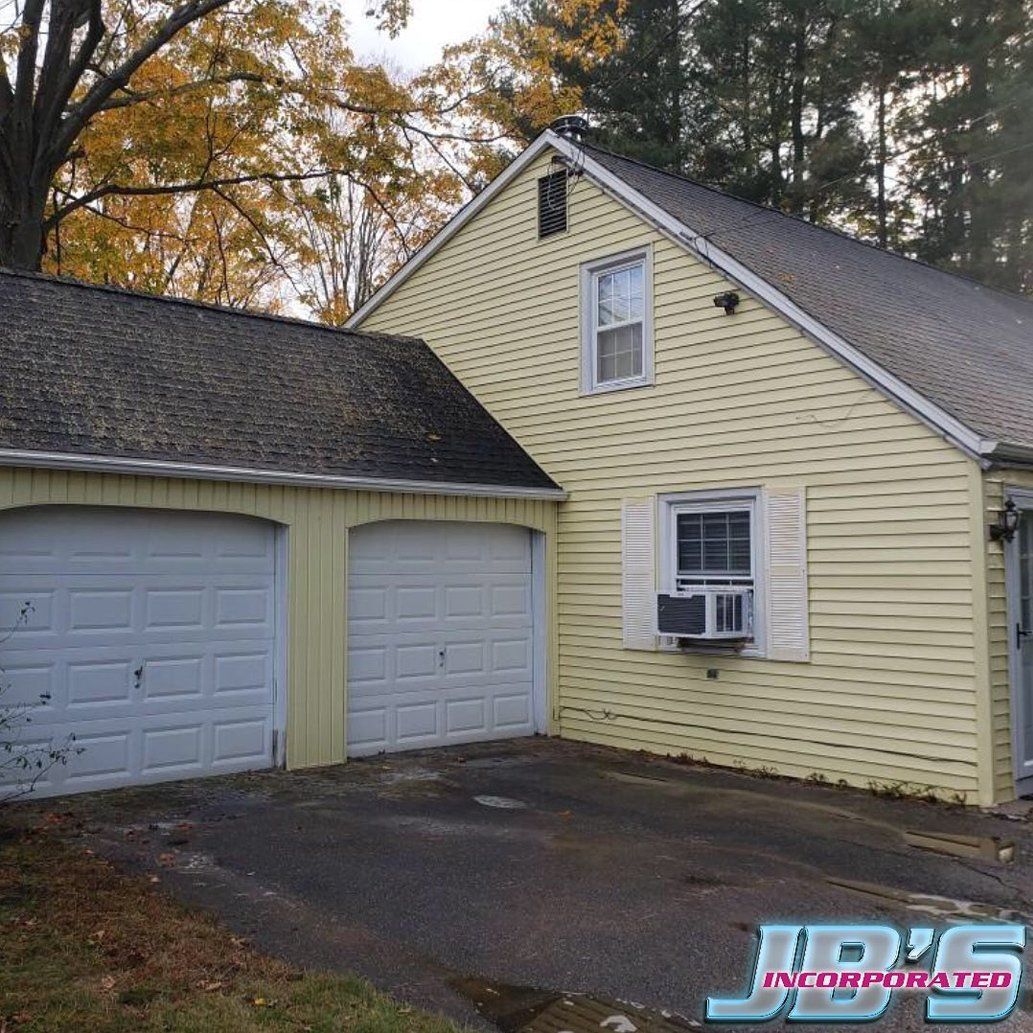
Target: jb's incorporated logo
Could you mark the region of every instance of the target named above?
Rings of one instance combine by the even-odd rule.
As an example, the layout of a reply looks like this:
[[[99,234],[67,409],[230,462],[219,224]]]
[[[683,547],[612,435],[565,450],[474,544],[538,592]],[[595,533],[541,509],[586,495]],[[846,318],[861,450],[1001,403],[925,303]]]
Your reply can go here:
[[[914,927],[903,932],[890,925],[761,925],[749,993],[741,999],[709,997],[706,1002],[706,1019],[710,1022],[761,1023],[780,1018],[798,1022],[829,1023],[871,1022],[884,1017],[895,992],[925,994],[925,1019],[931,1023],[990,1023],[1006,1019],[1016,1006],[1022,978],[1022,953],[1026,943],[1026,927],[1018,924],[956,925],[941,931],[930,927]]]

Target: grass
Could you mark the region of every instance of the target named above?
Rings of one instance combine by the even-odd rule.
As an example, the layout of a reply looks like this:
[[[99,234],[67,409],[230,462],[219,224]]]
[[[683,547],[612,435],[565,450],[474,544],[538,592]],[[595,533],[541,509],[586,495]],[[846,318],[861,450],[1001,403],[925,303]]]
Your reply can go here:
[[[241,1033],[255,1031],[313,1031],[317,1033],[458,1033],[449,1021],[397,1003],[354,976],[304,972],[262,955],[208,917],[179,906],[146,878],[124,876],[107,862],[62,839],[53,827],[6,833],[0,825],[0,1033],[54,1033],[89,1030],[93,1033]]]

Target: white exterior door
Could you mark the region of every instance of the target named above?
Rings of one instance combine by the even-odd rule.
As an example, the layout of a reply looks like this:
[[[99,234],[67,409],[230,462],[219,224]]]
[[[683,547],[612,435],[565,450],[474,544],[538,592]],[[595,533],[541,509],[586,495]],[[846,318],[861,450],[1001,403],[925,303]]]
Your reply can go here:
[[[0,664],[10,689],[3,699],[35,704],[44,693],[50,698],[35,708],[21,738],[27,743],[60,742],[73,733],[81,753],[55,769],[38,785],[38,793],[50,795],[260,768],[272,765],[277,645],[276,555],[272,525],[258,520],[219,515],[77,507],[47,507],[0,513],[0,628],[15,630],[0,648]],[[17,616],[27,602],[31,608],[21,622]]]
[[[529,735],[535,732],[531,534],[523,528],[485,524],[397,521],[360,526],[350,533],[348,612],[348,754],[352,756]]]

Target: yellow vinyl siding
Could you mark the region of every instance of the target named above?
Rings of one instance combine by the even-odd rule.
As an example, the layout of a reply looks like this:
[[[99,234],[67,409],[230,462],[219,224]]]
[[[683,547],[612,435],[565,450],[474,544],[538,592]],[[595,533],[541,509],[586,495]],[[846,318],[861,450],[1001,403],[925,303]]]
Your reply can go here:
[[[287,761],[292,768],[335,763],[345,760],[346,670],[346,593],[348,528],[373,521],[399,519],[477,521],[519,525],[546,532],[546,585],[553,584],[555,504],[545,501],[351,491],[41,470],[4,468],[0,470],[0,509],[41,505],[121,506],[234,513],[267,519],[287,527],[288,570],[287,575]]]
[[[536,180],[549,164],[544,159],[523,173],[365,319],[362,327],[424,337],[465,384],[571,496],[558,513],[558,693],[556,714],[564,736],[804,776],[814,773],[853,784],[905,782],[989,802],[991,759],[979,737],[987,700],[976,688],[985,660],[974,618],[974,544],[980,507],[977,465],[767,308],[745,295],[736,316],[726,316],[711,299],[734,285],[584,178],[571,183],[568,233],[536,240]],[[804,485],[807,498],[811,662],[793,663],[727,656],[637,652],[622,649],[620,516],[622,499],[698,489],[753,487],[778,483]],[[646,245],[653,250],[655,386],[587,396],[580,395],[579,265]]]

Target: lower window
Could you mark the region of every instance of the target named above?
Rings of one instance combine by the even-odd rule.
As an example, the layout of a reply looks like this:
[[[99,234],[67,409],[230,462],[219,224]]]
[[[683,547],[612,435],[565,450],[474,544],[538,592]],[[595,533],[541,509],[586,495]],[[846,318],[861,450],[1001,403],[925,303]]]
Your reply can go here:
[[[663,589],[671,595],[673,606],[681,606],[687,615],[693,614],[688,626],[704,630],[688,637],[706,640],[756,643],[762,632],[760,617],[758,574],[760,569],[757,526],[758,492],[693,494],[666,497],[663,501],[661,516],[665,523],[663,567],[661,574]]]

